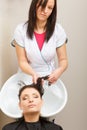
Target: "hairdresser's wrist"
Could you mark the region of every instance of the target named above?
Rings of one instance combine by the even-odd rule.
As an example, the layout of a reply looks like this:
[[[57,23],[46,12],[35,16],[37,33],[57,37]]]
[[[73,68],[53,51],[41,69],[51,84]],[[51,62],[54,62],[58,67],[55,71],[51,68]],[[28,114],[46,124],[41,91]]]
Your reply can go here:
[[[56,72],[59,78],[61,76],[64,71],[65,70],[61,67],[58,67],[56,70]]]

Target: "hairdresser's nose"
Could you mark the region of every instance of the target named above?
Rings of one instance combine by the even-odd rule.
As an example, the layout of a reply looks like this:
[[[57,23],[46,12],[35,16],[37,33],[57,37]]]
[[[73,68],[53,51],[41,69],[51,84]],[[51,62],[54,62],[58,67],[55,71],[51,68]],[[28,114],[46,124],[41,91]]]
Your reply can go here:
[[[48,13],[48,8],[46,6],[43,10],[43,11],[45,14]]]

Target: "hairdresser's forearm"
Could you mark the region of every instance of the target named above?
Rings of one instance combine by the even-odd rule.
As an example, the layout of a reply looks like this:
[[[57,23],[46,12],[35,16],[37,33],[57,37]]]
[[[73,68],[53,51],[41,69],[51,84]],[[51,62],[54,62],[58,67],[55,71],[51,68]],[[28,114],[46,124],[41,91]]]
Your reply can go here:
[[[59,67],[55,69],[50,75],[48,80],[50,84],[54,83],[59,79],[62,74],[66,69],[68,66],[68,64],[67,59],[64,59],[60,61],[58,66]]]
[[[67,69],[68,65],[68,60],[66,59],[62,59],[64,60],[59,61],[59,64],[57,69],[59,76],[59,78],[66,69]]]
[[[26,73],[27,74],[32,75],[30,76],[34,76],[36,72],[35,72],[29,64],[28,62],[22,61],[19,63],[19,65],[22,71]]]
[[[58,72],[60,76],[67,68],[68,66],[68,61],[66,48],[66,44],[62,45],[61,47],[57,48],[57,52],[58,60],[58,71],[60,72]]]

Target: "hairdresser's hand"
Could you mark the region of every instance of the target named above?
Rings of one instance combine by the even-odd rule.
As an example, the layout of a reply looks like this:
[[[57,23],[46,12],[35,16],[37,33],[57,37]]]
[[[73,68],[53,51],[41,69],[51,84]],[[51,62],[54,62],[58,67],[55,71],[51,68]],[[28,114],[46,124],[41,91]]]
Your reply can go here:
[[[37,83],[37,79],[41,76],[38,75],[40,74],[34,73],[32,77],[33,83],[37,84],[35,83]]]
[[[55,70],[50,74],[48,80],[50,85],[51,84],[52,84],[56,82],[60,76],[61,75],[61,71],[59,67],[58,69]]]

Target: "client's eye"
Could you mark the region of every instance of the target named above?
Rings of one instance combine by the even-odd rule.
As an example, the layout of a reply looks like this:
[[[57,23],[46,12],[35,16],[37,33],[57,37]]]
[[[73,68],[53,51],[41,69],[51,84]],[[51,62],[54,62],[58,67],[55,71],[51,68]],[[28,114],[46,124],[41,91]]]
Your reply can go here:
[[[34,96],[34,98],[38,98],[38,96]]]
[[[33,95],[34,98],[39,98],[39,96],[37,95]]]
[[[27,95],[26,97],[23,97],[22,100],[27,100],[28,99]]]

